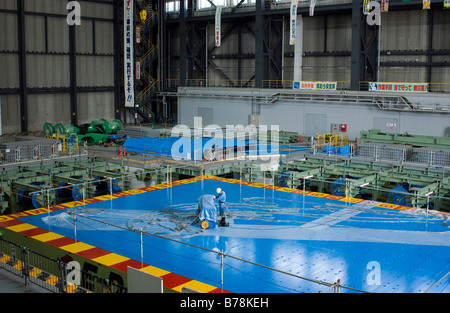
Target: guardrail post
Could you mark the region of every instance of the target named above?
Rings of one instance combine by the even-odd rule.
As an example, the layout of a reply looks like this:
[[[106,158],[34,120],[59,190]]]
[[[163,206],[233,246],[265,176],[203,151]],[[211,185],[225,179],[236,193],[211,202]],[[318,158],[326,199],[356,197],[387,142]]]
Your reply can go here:
[[[26,247],[22,247],[23,261],[24,265],[23,263],[22,273],[24,276],[24,281],[26,286],[30,285],[29,284],[29,281],[28,276],[29,278],[28,261],[28,252]]]

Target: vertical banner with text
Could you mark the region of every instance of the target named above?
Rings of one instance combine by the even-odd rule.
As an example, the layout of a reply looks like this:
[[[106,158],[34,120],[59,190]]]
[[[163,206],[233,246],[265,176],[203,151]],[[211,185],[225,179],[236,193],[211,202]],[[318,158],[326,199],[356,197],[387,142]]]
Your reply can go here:
[[[310,3],[309,16],[314,16],[314,9],[316,4],[316,0],[310,0]]]
[[[134,65],[133,57],[134,55],[134,41],[133,37],[134,27],[134,0],[124,0],[124,75],[125,107],[134,107],[135,103],[134,98]]]
[[[291,1],[290,16],[290,45],[295,45],[296,29],[297,14],[298,0],[293,0]]]
[[[216,47],[220,47],[221,45],[221,18],[222,8],[223,7],[219,6],[216,8],[215,23],[215,43]]]

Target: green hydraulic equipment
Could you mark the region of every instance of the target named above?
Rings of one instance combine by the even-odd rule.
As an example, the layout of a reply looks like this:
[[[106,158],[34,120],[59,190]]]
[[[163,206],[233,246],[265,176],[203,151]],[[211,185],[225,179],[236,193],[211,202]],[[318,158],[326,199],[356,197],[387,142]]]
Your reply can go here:
[[[74,162],[55,162],[54,164],[42,165],[37,167],[29,166],[21,166],[15,169],[3,170],[1,174],[0,191],[0,214],[13,213],[32,208],[39,208],[71,201],[77,201],[105,194],[114,193],[129,189],[130,185],[130,179],[124,168],[118,165],[112,165],[102,161],[95,160],[95,158],[90,158],[86,160],[81,160]]]
[[[122,129],[122,124],[120,120],[107,121],[106,119],[94,120],[90,123],[84,124],[77,126],[70,124],[66,125],[58,124],[45,123],[43,129],[44,136],[50,137],[55,134],[59,135],[63,135],[69,138],[74,135],[76,136],[79,142],[86,142],[89,144],[97,144],[120,141],[121,137],[117,135],[117,132]]]
[[[298,132],[284,131],[273,131],[269,130],[266,132],[258,131],[258,140],[263,141],[270,142],[274,140],[280,143],[294,143],[302,140]]]
[[[310,157],[302,161],[295,161],[281,165],[279,169],[280,177],[279,184],[291,188],[303,189],[304,178],[308,176],[309,190],[328,193],[342,196],[346,196],[385,202],[401,205],[417,207],[424,207],[432,200],[432,205],[435,209],[444,210],[450,210],[450,173],[436,169],[425,169],[408,167],[401,165],[365,163],[350,159],[340,160],[329,160]]]
[[[405,133],[401,134],[397,133],[385,133],[378,129],[372,129],[367,131],[360,131],[360,141],[366,143],[373,142],[377,143],[394,144],[404,144],[421,147],[440,148],[446,149],[450,149],[450,137],[438,137],[432,136],[416,135]]]

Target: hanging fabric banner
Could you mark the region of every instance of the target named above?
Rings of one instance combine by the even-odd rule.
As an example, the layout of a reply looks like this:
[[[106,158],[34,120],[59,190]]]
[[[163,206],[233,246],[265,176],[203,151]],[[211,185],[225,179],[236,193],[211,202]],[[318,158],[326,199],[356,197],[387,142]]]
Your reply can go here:
[[[444,8],[450,8],[450,0],[444,0]]]
[[[136,61],[136,78],[138,81],[141,77],[140,64],[139,60],[137,63]]]
[[[316,2],[316,0],[310,0],[310,3],[309,16],[314,16],[314,10]]]
[[[368,15],[370,12],[370,7],[369,0],[363,0],[363,13],[364,15]]]
[[[139,44],[140,44],[140,26],[136,26],[136,43]]]
[[[389,0],[382,0],[381,12],[388,12],[389,6]]]
[[[134,107],[135,103],[134,98],[134,69],[135,65],[133,60],[134,52],[134,41],[133,37],[134,25],[134,0],[124,0],[124,75],[125,107]]]
[[[295,45],[295,36],[296,36],[295,32],[296,28],[297,14],[298,0],[291,0],[290,17],[290,45]]]
[[[430,9],[430,0],[423,0],[423,9]]]
[[[215,45],[218,47],[222,46],[221,45],[221,17],[222,7],[220,6],[216,8],[215,23]]]

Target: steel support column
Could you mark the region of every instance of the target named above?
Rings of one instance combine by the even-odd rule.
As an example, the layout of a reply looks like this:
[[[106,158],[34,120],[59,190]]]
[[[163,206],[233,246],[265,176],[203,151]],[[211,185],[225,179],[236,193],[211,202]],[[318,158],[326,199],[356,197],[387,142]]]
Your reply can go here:
[[[27,98],[27,94],[26,57],[25,34],[25,19],[24,4],[24,0],[17,0],[17,11],[18,33],[18,57],[19,73],[20,95],[20,105],[21,127],[21,132],[28,132],[28,121]]]
[[[263,48],[264,50],[263,40],[264,42],[263,33],[263,0],[257,0],[256,3],[255,29],[255,88],[262,88],[263,86],[262,82],[264,78],[263,77],[265,68],[264,59],[264,53]]]
[[[366,21],[366,15],[361,20],[360,28],[361,34],[360,33],[361,42],[361,59],[362,57],[360,68],[361,72],[360,81],[377,81],[378,56],[379,26],[375,25],[369,25]]]
[[[432,61],[433,41],[433,10],[429,9],[428,12],[428,44],[427,50],[428,48],[427,63],[428,63],[427,70],[427,82],[431,84],[432,72]]]
[[[121,38],[122,38],[120,29],[121,27],[121,11],[120,9],[122,6],[119,1],[113,1],[113,30],[114,68],[114,111],[115,119],[120,119],[121,105],[121,56]],[[123,120],[125,122],[125,115]]]
[[[360,33],[361,11],[361,0],[353,0],[352,5],[352,31],[351,62],[351,69],[350,86],[351,90],[359,90],[360,75],[361,63],[361,54]]]
[[[76,25],[68,26],[69,30],[69,54],[70,90],[70,94],[71,122],[74,126],[78,124],[77,111],[77,93],[76,70]]]
[[[180,57],[179,62],[180,66],[179,79],[179,86],[186,86],[186,66],[187,48],[186,46],[187,42],[186,37],[187,33],[186,28],[186,11],[185,9],[187,0],[180,0],[180,7],[179,24],[180,46]]]
[[[160,90],[164,91],[168,88],[167,80],[169,77],[168,72],[169,74],[169,67],[168,63],[170,59],[169,40],[167,22],[166,24],[167,16],[165,2],[162,0],[158,0],[159,10],[159,30],[160,30],[158,35],[160,44],[159,43],[160,55],[159,69],[160,81]]]

